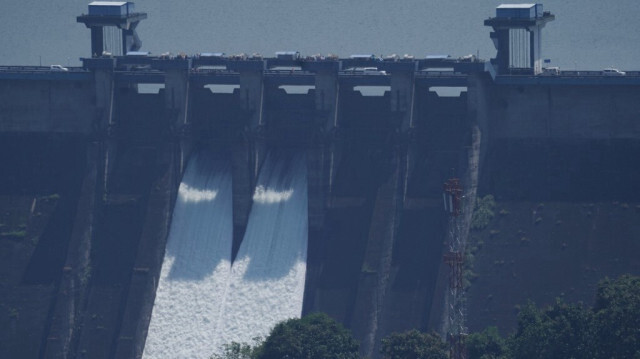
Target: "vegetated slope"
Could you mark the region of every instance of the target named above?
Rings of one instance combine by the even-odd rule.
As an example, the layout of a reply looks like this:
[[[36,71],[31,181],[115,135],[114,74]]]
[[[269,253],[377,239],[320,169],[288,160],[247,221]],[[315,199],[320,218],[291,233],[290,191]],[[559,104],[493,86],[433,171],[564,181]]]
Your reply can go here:
[[[605,276],[616,277],[624,273],[640,274],[640,260],[637,255],[640,250],[640,194],[635,186],[640,180],[640,170],[633,163],[640,153],[640,143],[632,141],[574,141],[559,141],[506,141],[491,145],[484,168],[481,194],[494,194],[496,202],[494,215],[485,228],[473,230],[470,235],[470,247],[472,254],[468,309],[469,326],[472,331],[479,330],[489,325],[496,325],[503,331],[514,329],[519,306],[531,299],[541,306],[553,303],[557,296],[569,301],[582,301],[591,305],[597,282]]]

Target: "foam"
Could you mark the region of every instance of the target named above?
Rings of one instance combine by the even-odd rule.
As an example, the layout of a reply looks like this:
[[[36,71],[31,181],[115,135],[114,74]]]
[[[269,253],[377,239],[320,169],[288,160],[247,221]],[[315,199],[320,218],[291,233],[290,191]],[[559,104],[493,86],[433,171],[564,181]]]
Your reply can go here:
[[[180,187],[172,219],[165,256],[162,267],[143,357],[148,358],[207,358],[220,343],[217,342],[217,326],[220,320],[220,309],[228,284],[231,262],[232,229],[232,205],[231,176],[229,166],[224,162],[213,159],[205,154],[200,154],[189,162]]]

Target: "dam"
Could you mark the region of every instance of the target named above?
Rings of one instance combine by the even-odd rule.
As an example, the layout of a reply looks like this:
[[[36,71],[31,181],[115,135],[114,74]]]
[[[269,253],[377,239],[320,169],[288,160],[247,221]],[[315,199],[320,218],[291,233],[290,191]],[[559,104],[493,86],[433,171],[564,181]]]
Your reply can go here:
[[[161,299],[171,297],[172,289],[211,279],[212,287],[251,294],[256,283],[232,268],[250,253],[259,253],[266,227],[260,201],[271,187],[265,174],[283,166],[290,170],[272,175],[289,184],[278,191],[305,194],[280,208],[285,225],[268,240],[288,237],[296,248],[288,267],[303,263],[295,280],[298,315],[322,311],[345,325],[360,342],[363,355],[376,355],[381,337],[413,328],[441,331],[447,278],[445,264],[446,214],[442,206],[442,183],[456,176],[466,185],[465,213],[472,213],[477,192],[502,194],[505,198],[594,200],[597,196],[640,202],[634,186],[640,176],[633,163],[613,164],[621,152],[632,158],[640,153],[640,72],[569,71],[544,69],[540,32],[555,16],[544,11],[523,17],[499,12],[487,21],[498,54],[487,62],[475,56],[383,57],[367,54],[342,58],[283,51],[272,57],[215,53],[153,55],[140,51],[142,44],[134,30],[147,14],[127,10],[114,16],[91,12],[76,19],[91,29],[92,47],[81,67],[0,66],[0,152],[2,208],[5,212],[1,238],[6,260],[2,266],[0,355],[8,357],[141,358],[154,330],[154,310],[162,311]],[[190,250],[188,240],[213,252],[205,273],[190,272],[179,253]],[[234,295],[227,293],[224,306],[207,309],[215,317],[247,315],[234,312]],[[215,243],[199,238],[209,224],[217,229],[220,240]],[[598,175],[584,154],[594,156],[605,171],[596,181],[583,175]],[[549,175],[546,190],[535,192],[536,170]],[[638,261],[611,265],[611,272],[638,269]],[[104,33],[122,36],[110,48]],[[270,267],[270,277],[282,277],[281,268]],[[222,289],[214,289],[194,297],[214,296]],[[603,185],[600,195],[588,195]],[[202,324],[203,330],[220,328]]]

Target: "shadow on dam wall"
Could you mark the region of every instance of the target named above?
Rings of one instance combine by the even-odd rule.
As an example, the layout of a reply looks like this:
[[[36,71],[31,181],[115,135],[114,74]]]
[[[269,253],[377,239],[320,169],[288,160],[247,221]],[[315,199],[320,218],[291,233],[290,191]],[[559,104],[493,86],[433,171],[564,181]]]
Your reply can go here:
[[[313,288],[307,288],[307,296],[313,295],[313,299],[309,298],[304,299],[313,303],[313,309],[325,312],[350,327],[354,317],[355,299],[361,272],[375,270],[374,268],[363,268],[364,256],[368,238],[376,190],[385,175],[376,170],[372,155],[381,149],[373,146],[368,149],[348,147],[339,168],[336,177],[334,190],[335,196],[344,198],[344,206],[336,206],[327,211],[323,234],[309,244],[308,271],[320,270],[320,272]]]
[[[498,200],[541,201],[562,201],[569,202],[615,200],[622,201],[640,201],[640,192],[637,187],[640,182],[640,168],[636,162],[640,153],[640,142],[634,139],[501,139],[493,142],[489,148],[487,156],[487,170],[483,172],[482,187],[484,192],[494,194]]]
[[[53,311],[66,257],[78,201],[80,185],[85,171],[87,139],[83,136],[39,134],[1,134],[0,143],[0,248],[2,255],[0,270],[0,337],[1,357],[38,357],[51,325]]]

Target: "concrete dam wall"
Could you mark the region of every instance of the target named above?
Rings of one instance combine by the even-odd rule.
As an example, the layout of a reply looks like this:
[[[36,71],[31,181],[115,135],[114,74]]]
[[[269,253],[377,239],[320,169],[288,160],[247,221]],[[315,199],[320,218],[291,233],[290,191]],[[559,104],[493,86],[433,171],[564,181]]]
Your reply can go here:
[[[433,87],[394,75],[381,96],[365,96],[352,86],[319,75],[309,91],[277,85],[251,73],[240,76],[239,84],[225,94],[188,80],[187,71],[166,71],[162,88],[156,93],[141,93],[136,85],[115,81],[108,73],[95,70],[90,79],[71,81],[0,81],[0,164],[3,174],[0,195],[3,218],[0,241],[7,258],[2,263],[0,355],[10,357],[130,358],[142,356],[149,326],[179,184],[191,154],[205,149],[229,162],[232,182],[232,261],[239,255],[252,208],[254,192],[267,156],[274,151],[305,152],[308,204],[308,245],[302,314],[323,311],[350,328],[361,344],[362,354],[377,354],[379,340],[390,333],[414,328],[441,330],[447,272],[442,259],[446,234],[446,215],[442,207],[442,183],[453,175],[463,180],[472,207],[476,192],[523,200],[502,183],[524,182],[548,163],[573,165],[576,157],[586,149],[597,155],[594,142],[621,144],[610,151],[638,148],[640,107],[638,86],[515,86],[494,84],[488,74],[469,74],[460,96],[439,96]],[[607,197],[596,181],[582,196]],[[571,175],[556,185],[559,194],[576,182]],[[536,200],[535,186],[522,184],[519,188]],[[612,173],[626,173],[619,163],[608,165]],[[554,148],[566,155],[554,163]],[[634,178],[621,180],[629,191]],[[478,267],[495,260],[488,254]],[[482,317],[470,312],[469,321]]]

